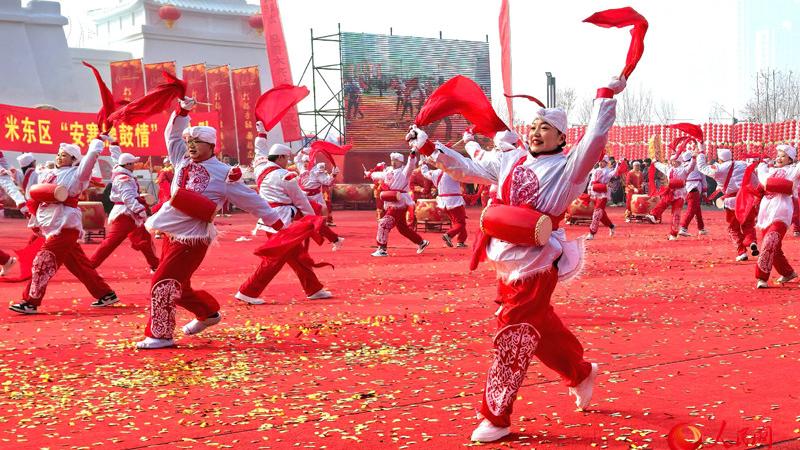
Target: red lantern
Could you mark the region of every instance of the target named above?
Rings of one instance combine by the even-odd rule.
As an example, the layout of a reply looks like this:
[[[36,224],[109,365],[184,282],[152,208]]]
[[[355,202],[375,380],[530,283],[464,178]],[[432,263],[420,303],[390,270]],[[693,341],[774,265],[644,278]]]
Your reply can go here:
[[[181,17],[181,13],[179,9],[174,6],[170,5],[164,5],[158,11],[159,16],[165,23],[168,28],[172,28],[175,22]]]
[[[249,26],[257,31],[260,36],[263,32],[263,27],[264,29],[263,21],[261,13],[256,13],[248,17],[248,22]]]

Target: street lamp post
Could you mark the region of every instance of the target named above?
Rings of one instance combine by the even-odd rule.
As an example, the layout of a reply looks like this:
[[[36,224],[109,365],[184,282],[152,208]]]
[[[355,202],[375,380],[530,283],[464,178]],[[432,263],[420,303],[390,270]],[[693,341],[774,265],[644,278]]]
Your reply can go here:
[[[546,103],[548,108],[555,107],[556,103],[556,80],[554,76],[553,76],[551,72],[545,72],[547,79],[547,88],[546,86],[547,98]]]

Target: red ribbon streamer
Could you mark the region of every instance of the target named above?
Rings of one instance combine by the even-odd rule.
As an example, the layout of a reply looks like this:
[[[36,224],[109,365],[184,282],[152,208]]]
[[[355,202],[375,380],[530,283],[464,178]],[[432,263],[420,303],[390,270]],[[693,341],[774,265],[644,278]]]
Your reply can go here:
[[[594,13],[582,22],[591,23],[601,27],[608,28],[614,27],[619,28],[632,26],[631,32],[631,41],[626,58],[626,63],[621,73],[621,75],[627,79],[636,67],[644,51],[644,38],[649,25],[646,19],[631,7],[624,7],[622,8],[606,10]]]

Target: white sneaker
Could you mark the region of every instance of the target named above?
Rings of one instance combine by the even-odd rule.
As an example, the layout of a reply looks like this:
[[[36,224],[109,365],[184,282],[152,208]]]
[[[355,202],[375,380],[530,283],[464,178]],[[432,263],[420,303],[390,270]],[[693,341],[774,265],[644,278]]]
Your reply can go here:
[[[615,232],[615,227],[611,227],[613,228],[610,228],[609,232],[609,236],[612,237],[614,236]]]
[[[669,235],[668,238],[669,241],[677,241],[678,239],[678,237],[677,236]]]
[[[487,419],[483,419],[479,425],[473,431],[470,439],[474,442],[484,442],[484,443],[496,441],[506,436],[510,433],[510,429],[507,427],[498,427],[494,425]]]
[[[332,293],[324,289],[320,289],[320,290],[313,294],[307,297],[307,298],[312,300],[319,299],[325,299],[333,297]]]
[[[594,240],[594,234],[590,233],[588,233],[585,238],[587,240]]]
[[[764,289],[769,287],[768,283],[766,281],[758,279],[757,282],[756,288],[759,289]]]
[[[145,337],[144,340],[136,343],[136,348],[141,349],[156,349],[163,348],[172,347],[176,344],[173,339],[161,339],[157,338]]]
[[[742,253],[736,257],[736,260],[737,262],[746,261],[748,260],[748,256],[747,253]]]
[[[418,245],[417,254],[421,254],[430,243],[429,241],[425,240],[424,240]]]
[[[793,280],[797,278],[798,274],[794,271],[793,273],[787,276],[781,276],[774,281],[778,284],[783,284]]]
[[[679,236],[687,237],[691,237],[693,235],[689,233],[687,229],[681,227],[678,233]]]
[[[657,223],[657,219],[653,215],[649,214],[645,216],[647,220],[651,222],[652,224],[656,224]]]
[[[591,372],[579,385],[569,388],[569,393],[577,398],[576,399],[575,403],[579,411],[587,408],[591,401],[593,390],[593,386],[598,373],[598,363],[591,363]]]
[[[201,321],[194,319],[182,327],[184,334],[188,335],[192,335],[197,334],[209,327],[218,324],[221,320],[221,315],[218,311],[215,315]]]
[[[233,296],[237,299],[252,305],[260,305],[266,303],[264,299],[253,297],[248,296],[240,292],[238,292]]]
[[[371,256],[376,257],[386,257],[389,255],[388,254],[385,248],[378,248],[376,251],[371,254]]]
[[[704,229],[698,231],[698,235],[707,235],[708,233],[708,231]]]
[[[625,218],[625,223],[630,223],[631,221],[631,219],[629,218]]]
[[[344,239],[345,238],[339,237],[338,237],[337,241],[332,244],[332,251],[334,251],[334,252],[338,250],[342,247]]]
[[[0,266],[0,276],[5,276],[6,272],[7,274],[11,268],[17,263],[17,259],[14,257],[10,257],[9,259],[4,265]]]

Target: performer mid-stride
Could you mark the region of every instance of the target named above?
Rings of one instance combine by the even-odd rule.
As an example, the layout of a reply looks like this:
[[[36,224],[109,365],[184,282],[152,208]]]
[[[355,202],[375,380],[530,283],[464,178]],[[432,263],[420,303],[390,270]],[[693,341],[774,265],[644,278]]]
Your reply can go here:
[[[471,160],[439,143],[428,143],[426,133],[414,126],[407,136],[410,145],[424,155],[429,155],[436,164],[458,181],[466,183],[498,183],[498,198],[482,214],[482,229],[487,233],[476,247],[472,267],[476,266],[479,259],[487,258],[495,267],[498,277],[497,333],[494,338],[495,357],[487,376],[480,415],[484,419],[471,435],[474,441],[491,442],[508,435],[513,404],[533,355],[558,373],[575,397],[578,409],[589,407],[598,366],[583,359],[583,346],[561,321],[549,302],[559,280],[569,279],[578,273],[583,256],[582,241],[567,241],[564,229],[558,226],[569,204],[583,192],[594,164],[600,159],[615,118],[616,101],[613,97],[625,88],[625,79],[614,78],[609,85],[598,90],[585,136],[565,156],[563,152],[568,124],[565,112],[557,108],[541,108],[532,123],[528,138],[529,152],[522,148],[487,155],[480,161]],[[543,216],[550,216],[553,232],[538,245],[530,243],[530,233],[539,231],[539,223]],[[525,236],[514,236],[512,229],[526,229]],[[490,214],[493,208],[501,208],[509,214]],[[503,238],[496,237],[504,229]]]
[[[757,177],[765,193],[760,202],[756,227],[761,230],[762,234],[761,252],[756,267],[757,288],[767,288],[769,276],[773,266],[781,276],[774,281],[778,284],[783,284],[799,277],[788,261],[782,249],[783,238],[791,224],[793,209],[792,197],[794,189],[794,185],[800,177],[800,166],[794,164],[797,158],[797,150],[790,145],[783,144],[776,146],[777,154],[772,168],[762,161],[757,167]]]

